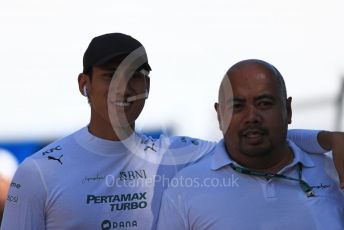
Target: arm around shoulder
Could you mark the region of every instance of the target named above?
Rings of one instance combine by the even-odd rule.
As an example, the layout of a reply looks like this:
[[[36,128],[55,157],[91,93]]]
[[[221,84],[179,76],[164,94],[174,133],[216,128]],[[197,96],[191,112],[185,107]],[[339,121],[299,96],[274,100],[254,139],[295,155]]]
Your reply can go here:
[[[323,131],[319,133],[318,138],[319,143],[325,148],[331,150],[332,150],[332,154],[334,163],[337,171],[339,175],[340,185],[340,186],[343,190],[344,186],[344,132],[331,132]]]
[[[305,151],[311,153],[324,153],[328,151],[328,149],[320,142],[319,137],[323,132],[324,131],[316,130],[312,130],[294,129],[290,129],[292,130],[288,130],[288,138]]]
[[[305,151],[312,153],[324,153],[332,150],[333,160],[337,171],[339,176],[340,183],[340,187],[344,188],[344,132],[334,132],[314,130],[300,130],[294,129],[296,130],[288,130],[288,138],[294,142]]]

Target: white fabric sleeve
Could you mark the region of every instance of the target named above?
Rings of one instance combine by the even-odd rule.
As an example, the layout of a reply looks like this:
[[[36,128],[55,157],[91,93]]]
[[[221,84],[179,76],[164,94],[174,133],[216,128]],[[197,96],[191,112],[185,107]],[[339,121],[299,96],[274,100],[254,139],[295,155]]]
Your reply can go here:
[[[45,211],[46,189],[42,182],[41,173],[33,160],[25,160],[22,165],[20,165],[14,176],[10,186],[6,203],[1,228],[1,230],[45,230]]]
[[[176,194],[176,198],[172,198],[168,195],[168,191],[166,190],[163,195],[162,201],[160,209],[157,230],[188,230],[189,228],[187,225],[186,218],[183,213],[185,213],[184,210],[183,203],[180,196]]]
[[[161,142],[165,143],[164,149],[168,149],[168,151],[164,152],[163,158],[160,163],[166,165],[185,165],[190,163],[195,162],[211,152],[215,148],[216,144],[215,142],[206,141],[199,139],[189,137],[177,136],[166,138]]]
[[[294,129],[290,129],[292,130],[288,130],[288,138],[301,148],[303,150],[310,153],[324,153],[329,151],[324,149],[320,146],[320,145],[317,138],[318,133],[322,130],[312,130]]]

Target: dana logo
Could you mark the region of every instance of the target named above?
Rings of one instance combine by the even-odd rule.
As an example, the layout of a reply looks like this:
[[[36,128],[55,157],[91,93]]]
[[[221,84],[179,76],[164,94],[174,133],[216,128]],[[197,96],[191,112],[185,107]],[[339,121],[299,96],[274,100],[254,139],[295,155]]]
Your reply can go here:
[[[116,229],[131,228],[137,228],[137,221],[126,221],[112,222],[109,220],[104,220],[101,224],[101,229],[104,230]]]

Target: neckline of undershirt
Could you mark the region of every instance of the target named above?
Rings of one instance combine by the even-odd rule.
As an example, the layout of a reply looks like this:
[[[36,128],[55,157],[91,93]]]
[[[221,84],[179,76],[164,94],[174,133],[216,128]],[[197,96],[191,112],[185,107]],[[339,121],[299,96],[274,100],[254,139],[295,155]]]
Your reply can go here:
[[[142,138],[139,134],[135,133],[131,134],[127,139],[120,141],[113,141],[100,138],[95,136],[89,132],[88,127],[84,127],[77,132],[73,135],[75,140],[79,146],[91,152],[99,155],[112,156],[123,153],[127,153],[132,152],[127,148],[133,149],[137,149],[140,144]]]

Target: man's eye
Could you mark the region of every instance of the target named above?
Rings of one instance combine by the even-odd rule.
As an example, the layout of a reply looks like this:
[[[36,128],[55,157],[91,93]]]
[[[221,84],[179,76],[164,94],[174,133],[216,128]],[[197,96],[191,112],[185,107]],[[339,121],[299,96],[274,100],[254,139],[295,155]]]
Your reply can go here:
[[[234,103],[233,108],[241,108],[242,105],[240,104],[235,104]]]
[[[145,75],[140,72],[135,72],[132,77],[132,78],[141,79],[142,77],[142,79],[150,77],[147,75]]]
[[[111,79],[113,77],[114,73],[112,72],[107,72],[109,73],[104,73],[102,76],[106,78],[110,78]]]
[[[239,103],[235,103],[231,105],[230,108],[234,110],[238,110],[242,109],[243,105]]]
[[[269,107],[273,105],[274,104],[270,101],[261,101],[259,102],[258,103],[259,108],[260,107],[265,107],[263,108],[268,107]]]
[[[132,75],[130,79],[141,79],[142,78],[143,80],[143,75],[135,74],[133,76]]]

